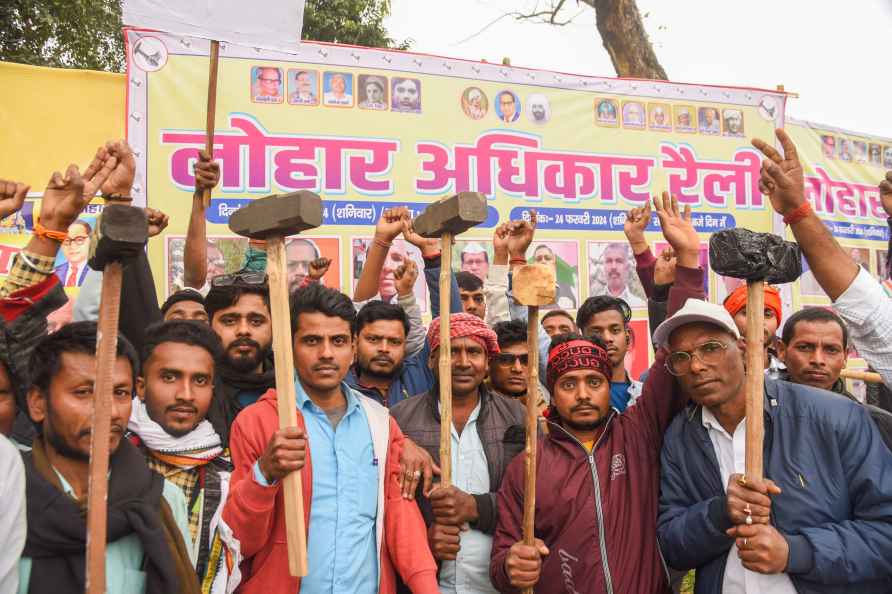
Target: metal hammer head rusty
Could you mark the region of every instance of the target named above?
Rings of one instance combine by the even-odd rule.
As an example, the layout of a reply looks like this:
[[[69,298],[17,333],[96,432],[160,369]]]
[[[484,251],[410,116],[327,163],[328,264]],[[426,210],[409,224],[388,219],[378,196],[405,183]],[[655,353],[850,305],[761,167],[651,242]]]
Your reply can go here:
[[[471,192],[463,192],[445,199],[437,201],[429,205],[413,222],[414,230],[423,237],[430,238],[439,238],[445,233],[457,235],[485,221],[487,213],[485,197],[481,193]]]
[[[148,237],[148,219],[143,209],[133,206],[117,204],[106,205],[97,221],[92,233],[90,254],[88,265],[95,270],[104,270],[107,264],[114,261],[124,263],[136,257],[145,247]]]
[[[529,306],[545,306],[555,302],[556,292],[556,281],[555,268],[539,264],[519,266],[512,271],[512,290],[514,298],[519,304]]]
[[[711,236],[709,244],[710,265],[717,274],[752,281],[763,280],[771,284],[794,282],[802,274],[800,246],[793,242],[788,242],[777,236],[769,233],[758,233],[742,228],[735,228],[716,233]]]
[[[254,200],[231,215],[229,222],[230,229],[237,234],[254,239],[265,239],[277,236],[282,237],[296,234],[306,230],[320,226],[322,222],[322,200],[317,194],[307,191],[292,192],[294,193],[272,195]]]

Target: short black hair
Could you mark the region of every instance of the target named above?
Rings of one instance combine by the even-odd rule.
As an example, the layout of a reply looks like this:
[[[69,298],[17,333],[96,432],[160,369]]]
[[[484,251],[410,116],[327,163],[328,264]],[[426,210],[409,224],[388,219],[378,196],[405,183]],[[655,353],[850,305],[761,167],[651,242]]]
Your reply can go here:
[[[483,283],[481,279],[472,273],[465,271],[461,271],[454,274],[458,287],[463,290],[471,292],[482,289]]]
[[[236,305],[242,296],[251,294],[261,296],[268,310],[270,307],[269,292],[267,284],[259,285],[253,285],[235,284],[221,287],[212,287],[205,298],[205,309],[208,315],[209,320],[213,321],[214,315],[219,311]]]
[[[190,288],[185,288],[170,295],[161,307],[162,318],[172,306],[183,301],[192,301],[200,304],[205,308],[205,298],[197,290]]]
[[[605,311],[614,310],[620,313],[623,318],[627,326],[631,318],[631,307],[622,299],[607,295],[600,295],[587,298],[577,312],[576,321],[577,328],[581,331],[588,323],[594,315]]]
[[[46,397],[52,379],[60,372],[62,355],[66,353],[80,353],[95,356],[97,345],[97,323],[90,321],[68,323],[56,332],[45,337],[39,342],[31,356],[29,367],[31,372],[32,386],[37,387]],[[127,358],[131,366],[133,382],[139,373],[140,366],[136,351],[124,335],[119,333],[117,343],[116,358]]]
[[[795,326],[800,322],[835,322],[840,326],[842,333],[844,349],[849,346],[849,335],[847,327],[844,321],[832,310],[821,307],[808,307],[798,311],[788,318],[784,325],[782,330],[781,341],[786,345],[790,344],[795,334]]]
[[[352,325],[352,331],[354,335],[358,335],[363,328],[367,325],[380,320],[397,321],[401,322],[404,329],[405,334],[408,335],[410,328],[410,323],[407,315],[403,308],[397,305],[391,304],[378,300],[374,300],[366,303],[359,311],[356,315]]]
[[[510,320],[497,323],[492,328],[496,332],[499,349],[521,343],[526,343],[527,339],[527,323],[521,320]]]
[[[556,310],[551,310],[544,314],[540,321],[540,324],[544,323],[547,319],[560,316],[568,318],[571,322],[575,324],[575,320],[570,313],[562,309],[554,309]]]
[[[215,366],[222,356],[223,350],[221,342],[218,336],[207,324],[192,320],[172,320],[153,324],[146,329],[141,352],[141,362],[143,367],[156,348],[165,343],[178,343],[203,348],[210,354],[214,362]]]
[[[565,334],[560,334],[553,337],[549,346],[549,352],[561,344],[574,340],[581,340],[593,343],[597,346],[606,351],[606,345],[600,337],[596,336],[584,336],[577,332],[573,332]]]
[[[301,313],[321,313],[326,316],[340,318],[348,322],[352,330],[356,312],[353,302],[344,294],[334,289],[323,286],[317,283],[313,283],[301,289],[296,290],[291,296],[291,330],[293,334],[298,328],[298,318]]]
[[[86,221],[82,219],[78,219],[69,225],[69,227],[75,225],[79,225],[85,228],[87,234],[92,233],[92,228],[91,224]]]

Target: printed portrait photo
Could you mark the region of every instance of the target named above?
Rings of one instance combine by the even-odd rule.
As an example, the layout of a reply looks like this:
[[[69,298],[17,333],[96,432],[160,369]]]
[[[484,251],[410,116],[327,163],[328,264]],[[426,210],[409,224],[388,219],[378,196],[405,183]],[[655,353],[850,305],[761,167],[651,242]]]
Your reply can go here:
[[[589,265],[589,296],[604,295],[610,295],[624,300],[633,308],[646,308],[646,297],[637,275],[635,259],[627,242],[623,241],[615,242],[588,242],[587,246]]]
[[[642,103],[635,101],[630,101],[622,103],[622,124],[623,128],[632,129],[644,129],[646,124],[645,119],[645,109]]]
[[[547,123],[551,118],[551,107],[548,98],[542,94],[532,94],[527,97],[526,111],[528,119],[533,123],[539,125]]]
[[[556,309],[575,310],[579,303],[579,273],[579,258],[578,254],[579,248],[578,242],[566,240],[551,240],[543,242],[534,242],[527,251],[526,255],[528,263],[544,265],[554,269],[557,283],[555,301],[553,305],[545,306],[541,309]]]
[[[319,105],[319,82],[318,71],[314,70],[288,69],[288,103],[294,105]]]
[[[723,130],[723,134],[726,136],[742,137],[745,135],[744,128],[743,112],[739,109],[725,109],[722,114]]]
[[[616,100],[612,99],[595,99],[595,119],[597,124],[609,127],[616,127],[619,121],[618,112],[618,104]]]
[[[721,134],[721,124],[719,120],[719,114],[717,109],[712,107],[702,107],[698,109],[698,114],[699,130],[701,134],[713,135],[717,135]]]
[[[267,103],[272,104],[279,103],[283,103],[284,99],[283,94],[283,72],[281,68],[266,66],[254,66],[251,71],[251,93],[252,101],[256,103]]]
[[[329,71],[324,73],[323,78],[323,102],[325,106],[340,107],[352,107],[354,103],[353,84],[354,79],[352,74],[339,72],[333,72]]]
[[[647,105],[648,113],[648,128],[652,130],[667,131],[672,131],[671,112],[669,104],[659,103],[650,103]]]
[[[453,249],[453,270],[468,272],[478,277],[481,281],[485,281],[493,255],[492,240],[476,239],[470,239],[468,240],[456,240]]]
[[[892,169],[892,146],[886,146],[883,151],[883,167],[887,169]]]
[[[358,86],[360,99],[359,103],[359,107],[363,109],[380,110],[387,110],[389,102],[389,85],[386,77],[374,75],[358,75]]]
[[[418,276],[414,285],[414,294],[423,313],[429,311],[428,293],[424,273],[424,265],[420,250],[400,237],[393,241],[381,270],[378,281],[379,293],[375,298],[390,303],[397,303],[397,288],[394,273],[408,259],[412,259],[418,267]],[[352,287],[354,290],[367,260],[368,252],[372,242],[372,238],[351,238],[351,273]]]
[[[852,141],[848,139],[843,138],[839,138],[837,142],[838,150],[838,158],[843,161],[850,162],[853,160],[853,156]]]
[[[888,269],[887,252],[884,248],[883,250],[875,250],[875,277],[880,281],[888,280]]]
[[[487,96],[483,90],[478,87],[471,86],[465,89],[461,96],[461,106],[462,110],[466,116],[473,120],[480,120],[486,115],[489,109],[489,101]]]
[[[869,144],[869,162],[871,165],[880,166],[882,165],[882,146],[877,144]]]
[[[336,237],[320,237],[302,235],[286,239],[285,244],[289,293],[299,287],[309,272],[310,262],[321,257],[329,258],[331,262],[330,267],[320,281],[323,285],[340,290],[340,240]],[[248,242],[246,238],[233,236],[208,237],[207,254],[208,263],[207,280],[208,284],[214,276],[233,273],[243,269],[245,265]],[[166,255],[168,274],[167,295],[171,294],[184,288],[184,258],[185,238],[181,236],[167,236]]]
[[[393,111],[412,113],[421,113],[422,107],[422,96],[421,81],[413,78],[407,78],[395,77],[391,79],[391,96],[392,98],[391,107]]]
[[[821,138],[822,155],[826,158],[831,159],[836,159],[836,137],[829,135],[822,135]]]
[[[695,113],[693,107],[685,105],[678,105],[673,108],[675,127],[676,132],[688,133],[692,133],[696,132],[695,117]]]
[[[854,158],[855,162],[860,163],[867,163],[867,143],[863,141],[854,141],[853,144],[854,154]]]
[[[91,233],[96,222],[96,217],[85,217],[77,220],[68,227],[67,237],[62,243],[55,262],[55,273],[63,287],[68,288],[81,286],[89,270],[88,261],[90,255],[91,241]]]
[[[518,120],[522,107],[519,96],[511,90],[502,90],[495,96],[495,114],[502,123],[511,123]]]

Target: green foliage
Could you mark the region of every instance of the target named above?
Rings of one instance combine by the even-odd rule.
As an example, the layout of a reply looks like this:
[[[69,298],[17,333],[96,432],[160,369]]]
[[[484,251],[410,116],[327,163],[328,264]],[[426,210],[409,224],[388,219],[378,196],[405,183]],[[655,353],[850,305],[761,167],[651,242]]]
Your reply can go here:
[[[3,0],[0,5],[0,60],[43,66],[119,71],[123,70],[125,61],[121,31],[121,8],[119,0]]]
[[[0,8],[0,60],[43,66],[90,69],[121,72],[125,65],[120,0],[1,0]],[[396,41],[387,35],[384,20],[390,11],[390,0],[307,0],[304,17],[303,39],[374,47],[409,48],[409,41]]]

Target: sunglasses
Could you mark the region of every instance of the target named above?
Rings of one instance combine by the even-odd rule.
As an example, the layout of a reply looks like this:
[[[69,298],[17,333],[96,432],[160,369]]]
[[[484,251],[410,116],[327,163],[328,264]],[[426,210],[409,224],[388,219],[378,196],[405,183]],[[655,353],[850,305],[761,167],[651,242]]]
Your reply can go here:
[[[267,275],[263,272],[244,271],[235,273],[218,275],[212,278],[211,283],[211,287],[248,286],[258,286],[267,284]]]
[[[529,363],[529,357],[527,353],[518,355],[508,353],[498,353],[493,356],[494,363],[503,367],[513,367],[518,359],[522,366],[526,367]]]

